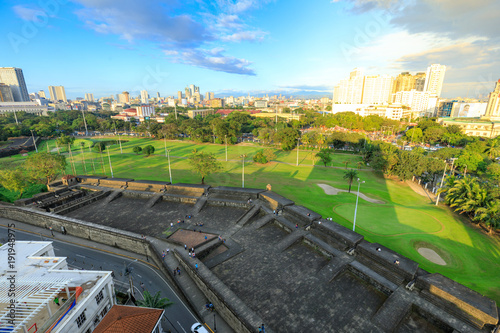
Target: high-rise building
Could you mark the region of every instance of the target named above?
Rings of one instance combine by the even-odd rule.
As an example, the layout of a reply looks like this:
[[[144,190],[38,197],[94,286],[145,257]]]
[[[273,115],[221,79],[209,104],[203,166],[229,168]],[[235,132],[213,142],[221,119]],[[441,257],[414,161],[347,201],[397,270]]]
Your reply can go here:
[[[4,83],[10,87],[14,101],[19,102],[28,101],[30,100],[23,73],[22,70],[23,69],[11,67],[0,67],[0,83]]]
[[[439,97],[441,93],[443,83],[446,70],[446,66],[438,64],[433,64],[428,67],[426,75],[425,86],[424,91],[428,92]]]
[[[94,102],[94,97],[92,93],[86,93],[85,96],[85,100],[89,102]]]
[[[177,98],[180,102],[182,99],[182,91],[178,91],[177,95],[179,96]]]
[[[410,91],[415,88],[415,77],[408,72],[403,72],[397,76],[394,80],[392,87],[392,91],[391,94],[396,94],[397,92],[404,91]]]
[[[485,115],[484,118],[491,120],[500,120],[500,78],[496,83],[496,85],[494,91],[490,93]]]
[[[67,102],[67,100],[64,87],[62,86],[50,86],[48,87],[49,89],[50,99],[54,101],[56,101],[63,100],[61,101]]]
[[[339,84],[334,88],[333,103],[344,104],[361,104],[363,95],[364,77],[361,69],[355,68],[350,74],[350,78],[341,80]]]
[[[414,74],[415,82],[415,90],[418,91],[423,91],[425,90],[426,74],[427,73],[421,72],[420,72],[415,75]]]
[[[120,94],[118,94],[118,99],[119,103],[130,103],[130,97],[129,92],[125,91]]]
[[[45,94],[44,90],[39,90],[38,93],[39,97],[42,98],[46,98],[46,94]]]
[[[209,100],[210,98],[210,94],[211,93],[207,92],[205,94],[205,100]]]
[[[141,93],[141,101],[143,104],[147,104],[149,100],[149,95],[147,91],[146,90],[142,90]]]
[[[186,87],[185,90],[185,98],[188,99],[191,97],[191,91],[189,87]]]
[[[161,93],[157,92],[157,99],[160,100],[160,94]]]
[[[375,76],[365,76],[364,81],[362,104],[385,104],[388,102],[391,92],[391,88],[393,81],[393,77],[386,75],[382,76],[379,75]]]
[[[438,104],[438,99],[436,95],[432,93],[428,92],[419,92],[414,89],[410,91],[402,91],[395,94],[395,98],[394,102],[400,104],[407,106],[411,108],[411,112],[416,116],[431,116],[435,115]]]
[[[0,101],[5,102],[14,102],[14,98],[12,92],[12,91],[9,85],[2,83],[0,83]]]
[[[210,92],[209,95],[210,93],[209,99],[214,99],[214,92]]]

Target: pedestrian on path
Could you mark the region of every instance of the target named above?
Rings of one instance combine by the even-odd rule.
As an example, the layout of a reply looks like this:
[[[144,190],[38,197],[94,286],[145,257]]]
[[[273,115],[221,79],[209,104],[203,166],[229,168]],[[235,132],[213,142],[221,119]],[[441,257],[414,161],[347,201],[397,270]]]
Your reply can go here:
[[[198,264],[196,262],[195,267],[197,271],[198,269]]]
[[[177,273],[180,277],[181,274],[181,271],[179,267],[177,267]]]
[[[185,243],[184,246],[185,250],[187,250],[187,245]]]
[[[167,256],[169,253],[169,248],[167,248],[167,251],[166,249],[167,252]]]
[[[145,286],[141,281],[140,285],[143,291],[145,290]]]
[[[59,298],[56,296],[53,301],[57,306],[60,306],[59,302]]]
[[[56,237],[54,235],[52,226],[50,226],[49,229],[51,233],[52,237]]]

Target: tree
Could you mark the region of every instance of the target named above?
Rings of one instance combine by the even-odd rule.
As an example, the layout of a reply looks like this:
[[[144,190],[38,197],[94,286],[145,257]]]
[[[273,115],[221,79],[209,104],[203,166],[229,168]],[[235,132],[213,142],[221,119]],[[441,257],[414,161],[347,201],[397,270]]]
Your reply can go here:
[[[26,175],[23,171],[23,168],[14,168],[16,169],[4,170],[0,170],[0,184],[5,188],[10,191],[19,192],[18,200],[22,196],[24,189],[29,185],[28,179]]]
[[[198,152],[194,151],[190,158],[191,168],[202,177],[201,182],[203,185],[205,177],[212,173],[215,173],[222,169],[222,165],[217,160],[213,153],[208,153]]]
[[[149,155],[154,154],[155,149],[152,145],[148,145],[144,147],[142,151],[147,155],[145,156],[151,156]]]
[[[500,156],[500,140],[498,139],[492,139],[491,141],[490,139],[486,145],[486,149],[485,152],[491,160],[492,159],[499,156]]]
[[[142,148],[140,146],[136,146],[133,148],[133,152],[137,154],[135,155],[137,155],[142,152]]]
[[[101,141],[94,143],[94,150],[98,151],[96,152],[101,152],[101,154],[104,150],[105,152],[106,147],[105,143]]]
[[[167,298],[161,298],[161,295],[159,290],[153,297],[146,289],[143,293],[143,300],[139,300],[135,303],[140,307],[143,307],[161,309],[165,309],[169,307],[174,304]]]
[[[253,158],[254,162],[262,164],[265,164],[275,158],[275,155],[273,150],[271,149],[264,149],[266,150],[261,150],[255,154]]]
[[[57,178],[58,175],[65,172],[66,165],[67,165],[65,157],[62,155],[54,155],[49,153],[43,152],[39,152],[41,153],[36,153],[29,156],[23,165],[28,175],[28,177],[39,183],[45,183],[46,185]]]
[[[347,167],[350,162],[351,161],[347,160],[342,163],[345,165],[345,169],[347,169]]]
[[[320,159],[324,164],[325,168],[327,165],[327,164],[331,163],[332,159],[330,155],[331,153],[331,149],[321,149],[316,155],[316,157],[320,158]]]
[[[354,180],[358,178],[358,174],[357,170],[351,169],[350,170],[346,170],[344,174],[343,179],[345,179],[348,181],[349,185],[349,194],[351,191],[351,187]]]
[[[297,143],[297,140],[300,136],[300,132],[297,130],[290,127],[286,127],[286,128],[281,129],[276,133],[275,137],[281,144],[281,148],[285,151],[289,151],[296,147]]]

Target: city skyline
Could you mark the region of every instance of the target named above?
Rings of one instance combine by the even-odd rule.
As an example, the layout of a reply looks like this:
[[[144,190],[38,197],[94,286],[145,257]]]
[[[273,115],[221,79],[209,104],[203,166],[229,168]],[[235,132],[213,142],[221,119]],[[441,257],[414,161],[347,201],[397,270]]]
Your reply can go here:
[[[319,91],[331,96],[335,85],[357,67],[364,68],[364,76],[385,75],[396,76],[402,72],[421,72],[434,63],[446,64],[447,70],[441,97],[486,97],[500,75],[500,39],[496,33],[496,21],[500,16],[500,3],[488,0],[482,5],[442,1],[394,4],[388,1],[319,1],[313,6],[305,6],[298,1],[219,0],[215,2],[198,1],[181,5],[158,1],[143,3],[116,1],[99,2],[84,0],[70,2],[54,0],[51,7],[42,8],[43,3],[6,1],[0,5],[5,38],[0,43],[3,50],[0,66],[23,68],[29,92],[36,92],[56,83],[65,87],[68,98],[73,99],[91,93],[97,96],[115,95],[125,90],[134,95],[145,89],[152,95],[173,96],[191,82],[217,94],[261,94],[286,91],[291,95],[298,91]]]

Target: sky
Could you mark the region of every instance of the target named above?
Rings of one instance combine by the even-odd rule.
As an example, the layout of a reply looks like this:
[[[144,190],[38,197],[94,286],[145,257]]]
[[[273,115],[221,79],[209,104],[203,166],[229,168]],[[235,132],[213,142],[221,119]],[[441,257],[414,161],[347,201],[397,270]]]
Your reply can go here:
[[[365,75],[389,74],[394,76],[403,71],[424,72],[429,65],[436,63],[448,66],[441,97],[483,97],[493,90],[495,81],[500,80],[500,0],[414,0],[410,1],[376,0],[182,0],[41,0],[37,1],[1,0],[0,5],[0,67],[22,67],[29,92],[43,90],[48,94],[48,85],[64,85],[68,98],[84,97],[85,93],[93,93],[95,98],[128,91],[134,96],[144,89],[151,95],[172,96],[190,84],[199,86],[202,93],[209,91],[221,94],[272,94],[276,92],[320,91],[330,95],[335,85],[357,67],[362,68]]]

